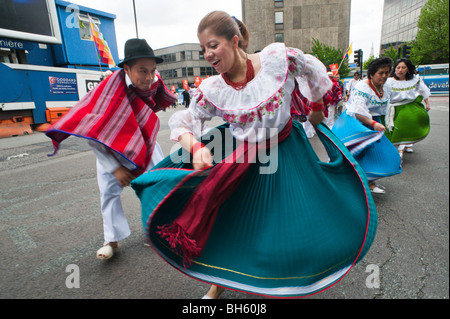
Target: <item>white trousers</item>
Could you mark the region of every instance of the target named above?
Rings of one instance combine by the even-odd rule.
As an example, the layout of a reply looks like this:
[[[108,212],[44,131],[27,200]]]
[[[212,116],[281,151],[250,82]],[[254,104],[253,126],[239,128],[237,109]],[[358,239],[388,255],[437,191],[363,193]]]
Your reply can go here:
[[[333,105],[328,107],[328,117],[324,118],[323,122],[324,122],[331,130],[334,124],[335,120],[335,118],[336,106]]]
[[[302,123],[307,136],[309,139],[313,138],[315,134],[315,130],[313,125],[307,120],[306,122]]]
[[[120,241],[128,237],[131,233],[131,231],[123,209],[120,197],[123,190],[123,188],[118,182],[113,173],[105,168],[110,167],[110,163],[105,159],[104,154],[100,155],[97,149],[93,149],[97,159],[97,177],[101,201],[101,210],[103,218],[104,241],[104,245],[110,242],[115,242]],[[147,171],[154,166],[164,158],[162,150],[159,144],[156,143],[150,164],[147,168]]]
[[[404,148],[412,148],[413,146],[413,144],[400,144],[400,146],[399,144],[397,148],[399,151],[404,150],[406,149]]]

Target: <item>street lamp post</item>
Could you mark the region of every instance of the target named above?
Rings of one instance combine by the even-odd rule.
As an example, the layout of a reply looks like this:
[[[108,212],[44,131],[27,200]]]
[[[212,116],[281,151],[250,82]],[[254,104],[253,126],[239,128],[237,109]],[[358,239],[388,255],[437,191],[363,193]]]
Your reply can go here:
[[[133,0],[134,15],[135,21],[136,34],[136,38],[139,38],[138,31],[137,17],[136,13],[135,0]]]

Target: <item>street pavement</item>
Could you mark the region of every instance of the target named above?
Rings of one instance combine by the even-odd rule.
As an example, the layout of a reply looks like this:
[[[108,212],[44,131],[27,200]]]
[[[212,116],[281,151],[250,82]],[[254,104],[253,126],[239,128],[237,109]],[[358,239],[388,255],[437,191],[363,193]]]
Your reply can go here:
[[[121,247],[112,259],[106,261],[96,260],[95,253],[103,244],[102,222],[94,156],[83,139],[72,137],[63,142],[59,154],[50,158],[45,155],[52,152],[51,141],[42,133],[0,139],[0,272],[0,298],[5,299],[73,299],[200,299],[209,286],[190,278],[173,269],[145,244],[140,216],[140,203],[131,188],[126,188],[122,195],[123,204],[133,235],[120,243]],[[381,180],[388,194],[374,196],[380,223],[375,240],[365,259],[354,267],[338,284],[323,292],[305,299],[449,299],[449,101],[448,97],[432,97],[431,102],[431,132],[429,137],[415,146],[414,153],[405,154],[402,174]],[[185,108],[181,107],[158,113],[162,121],[158,140],[167,156],[176,143],[169,141],[168,118],[175,112]],[[241,299],[266,298],[234,291],[226,291],[221,298],[230,300]],[[311,140],[321,159],[324,155],[317,138]],[[211,126],[221,124],[220,120],[215,120]]]

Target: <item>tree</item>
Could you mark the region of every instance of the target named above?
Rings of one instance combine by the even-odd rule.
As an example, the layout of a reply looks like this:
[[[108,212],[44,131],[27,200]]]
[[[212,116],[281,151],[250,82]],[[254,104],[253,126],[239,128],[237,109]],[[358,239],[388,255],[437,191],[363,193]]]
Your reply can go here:
[[[397,59],[398,59],[402,56],[399,56],[398,51],[391,45],[389,49],[384,51],[385,52],[381,55],[384,56],[390,57],[393,61],[395,63]]]
[[[418,32],[415,40],[411,42],[412,49],[411,52],[411,59],[414,64],[449,63],[449,0],[428,0],[422,9],[418,22]]]
[[[363,63],[363,70],[367,70],[370,63],[378,57],[372,56],[370,58]]]
[[[339,73],[342,78],[349,76],[350,71],[347,57],[342,63],[342,59],[346,51],[341,50],[330,46],[325,45],[318,40],[313,37],[312,44],[313,42],[312,51],[310,54],[316,57],[329,69],[329,65],[337,63],[338,64],[342,64],[339,69]]]
[[[385,56],[391,58],[394,63],[399,58],[398,51],[391,45],[389,49],[384,51],[384,53],[380,55],[380,57]],[[371,56],[368,60],[364,62],[363,67],[364,70],[367,70],[370,63],[374,60],[378,58],[379,57],[373,56]]]

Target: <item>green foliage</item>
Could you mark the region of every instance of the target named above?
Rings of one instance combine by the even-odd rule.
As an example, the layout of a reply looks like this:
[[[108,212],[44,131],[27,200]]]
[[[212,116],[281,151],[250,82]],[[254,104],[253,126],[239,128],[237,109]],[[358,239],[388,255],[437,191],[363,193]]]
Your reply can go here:
[[[415,40],[410,43],[412,47],[411,54],[411,59],[414,64],[449,63],[449,0],[428,0],[422,9],[418,24],[418,32]]]
[[[363,63],[363,70],[367,70],[370,63],[378,57],[372,56],[368,59],[368,60]]]
[[[342,78],[347,77],[350,73],[349,63],[347,57],[342,63],[342,58],[346,51],[342,50],[326,45],[322,43],[313,37],[312,44],[313,42],[312,51],[310,54],[316,57],[329,69],[329,65],[337,63],[338,65],[342,64],[339,69],[339,73]]]
[[[391,45],[390,48],[383,53],[382,56],[386,56],[391,58],[395,64],[395,61],[399,58],[400,58],[398,54],[398,50],[396,49]]]
[[[384,52],[380,57],[382,56],[386,56],[391,58],[394,63],[399,57],[398,56],[398,50],[396,49],[391,45],[389,49]],[[368,59],[368,60],[364,62],[363,67],[364,70],[367,70],[370,63],[374,60],[378,58],[379,57],[373,56]]]

